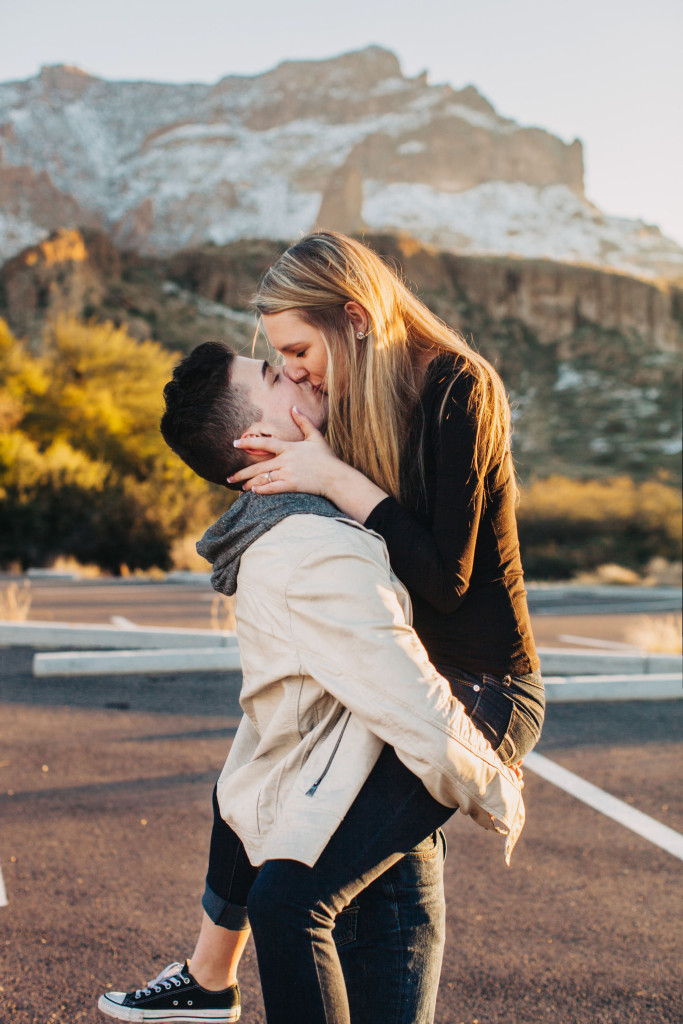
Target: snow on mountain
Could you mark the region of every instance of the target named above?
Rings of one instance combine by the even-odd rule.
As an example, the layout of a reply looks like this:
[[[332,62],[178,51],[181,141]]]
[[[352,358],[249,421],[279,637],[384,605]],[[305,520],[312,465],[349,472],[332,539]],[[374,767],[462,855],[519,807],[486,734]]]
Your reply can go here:
[[[642,221],[606,216],[590,203],[579,198],[563,185],[540,187],[519,183],[489,182],[459,193],[445,193],[420,184],[389,184],[370,180],[364,183],[363,217],[374,231],[403,230],[445,250],[482,255],[507,255],[609,267],[637,275],[683,276],[683,252],[678,245]]]
[[[614,267],[642,275],[683,276],[683,251],[651,225],[602,215],[584,196],[582,148],[578,140],[569,145],[541,129],[524,127],[501,117],[473,87],[457,91],[446,85],[429,85],[425,75],[404,78],[397,57],[382,48],[372,47],[325,61],[287,62],[260,76],[229,76],[214,85],[108,82],[67,67],[49,67],[29,81],[0,84],[0,257],[6,258],[55,227],[86,224],[105,228],[119,245],[144,252],[165,254],[209,241],[221,244],[247,237],[291,239],[318,225],[353,232],[366,228],[406,232],[455,252],[511,254]]]

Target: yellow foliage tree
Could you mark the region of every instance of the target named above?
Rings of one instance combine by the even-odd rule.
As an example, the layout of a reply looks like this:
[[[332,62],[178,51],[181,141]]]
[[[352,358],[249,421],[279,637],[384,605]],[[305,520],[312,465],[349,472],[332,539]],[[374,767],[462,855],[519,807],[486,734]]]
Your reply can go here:
[[[63,317],[47,328],[40,366],[50,385],[23,420],[21,429],[37,439],[60,438],[96,459],[103,459],[118,471],[144,477],[151,467],[151,463],[166,450],[158,428],[163,406],[162,390],[172,371],[175,357],[160,345],[150,341],[140,342],[128,335],[124,328],[108,323],[84,323]]]
[[[0,562],[44,563],[59,554],[66,554],[116,570],[123,563],[133,566],[167,565],[173,543],[190,532],[202,530],[216,513],[230,503],[230,494],[199,479],[167,448],[159,432],[163,387],[171,374],[176,357],[155,342],[138,342],[115,325],[61,319],[48,328],[41,354],[33,355],[0,320],[0,507]]]

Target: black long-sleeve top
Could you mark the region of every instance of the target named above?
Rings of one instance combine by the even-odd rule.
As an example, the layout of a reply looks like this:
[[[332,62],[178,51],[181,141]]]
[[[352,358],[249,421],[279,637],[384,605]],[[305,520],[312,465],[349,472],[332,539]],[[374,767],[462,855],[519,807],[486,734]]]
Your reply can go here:
[[[526,600],[514,508],[515,501],[511,462],[497,483],[493,471],[488,474],[484,490],[476,494],[476,482],[471,469],[476,436],[476,420],[467,408],[474,381],[457,357],[441,356],[430,363],[401,468],[406,492],[401,504],[390,496],[376,505],[364,524],[385,538],[393,569],[409,591],[413,605],[414,627],[435,665],[500,676],[528,674],[539,667]],[[445,394],[448,400],[441,418],[440,411]]]

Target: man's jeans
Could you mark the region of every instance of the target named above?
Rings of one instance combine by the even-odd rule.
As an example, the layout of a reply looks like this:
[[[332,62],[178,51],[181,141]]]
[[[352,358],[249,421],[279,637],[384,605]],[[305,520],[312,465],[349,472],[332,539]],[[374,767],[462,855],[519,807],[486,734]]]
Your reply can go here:
[[[336,919],[333,935],[345,980],[351,1020],[355,1024],[433,1024],[445,938],[445,905],[443,887],[443,865],[445,853],[445,838],[439,829],[417,846],[366,888]]]
[[[431,797],[421,782],[399,760],[392,748],[385,747],[366,783],[313,868],[292,860],[272,860],[249,874],[241,861],[234,872],[224,872],[231,830],[223,823],[214,829],[224,846],[212,839],[210,865],[203,905],[213,922],[233,928],[248,924],[242,908],[232,902],[248,890],[248,919],[253,928],[268,1024],[378,1024],[432,1024],[445,934],[442,870],[445,847],[439,828],[454,812]]]
[[[422,784],[400,762],[392,749],[386,747],[369,779],[313,869],[292,861],[271,861],[260,871],[251,867],[237,837],[222,819],[214,792],[214,826],[203,906],[213,923],[232,929],[246,928],[256,912],[260,920],[254,929],[269,1024],[351,1021],[358,1024],[432,1024],[443,948],[445,911],[442,882],[443,838],[435,831],[453,813],[432,799]],[[502,679],[443,669],[455,694],[505,763],[512,763],[532,748],[541,732],[544,703],[540,673]],[[308,946],[308,954],[299,956],[301,944]]]
[[[332,936],[339,955],[353,1024],[433,1024],[445,939],[445,908],[443,873],[446,845],[445,837],[439,828],[362,891],[336,918]],[[249,927],[246,909],[248,890],[235,891],[247,876],[243,847],[236,843],[235,871],[231,872],[232,890],[229,894],[220,877],[209,875],[203,901],[204,908],[214,922],[237,931]],[[229,830],[223,821],[220,831],[224,844]],[[228,895],[233,899],[244,898],[245,907],[229,902]],[[209,883],[209,879],[226,897],[219,896]],[[258,873],[249,865],[251,882]],[[223,848],[221,864],[228,859]],[[283,997],[289,998],[289,985]]]

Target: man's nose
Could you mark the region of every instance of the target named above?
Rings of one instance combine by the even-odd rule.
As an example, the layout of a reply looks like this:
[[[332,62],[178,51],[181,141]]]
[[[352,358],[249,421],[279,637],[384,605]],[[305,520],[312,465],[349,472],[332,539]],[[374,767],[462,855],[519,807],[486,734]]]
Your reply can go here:
[[[300,382],[308,376],[308,372],[304,366],[293,367],[285,366],[283,370],[284,374],[291,380],[296,383]]]

